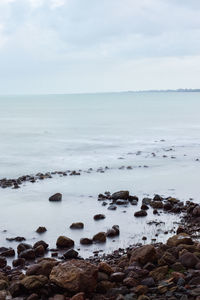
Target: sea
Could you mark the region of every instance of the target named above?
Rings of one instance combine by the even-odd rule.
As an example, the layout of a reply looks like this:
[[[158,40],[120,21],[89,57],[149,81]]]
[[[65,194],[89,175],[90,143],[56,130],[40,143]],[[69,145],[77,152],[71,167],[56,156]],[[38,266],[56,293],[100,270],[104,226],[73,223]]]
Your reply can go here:
[[[17,242],[8,242],[5,238],[24,236],[27,243],[33,244],[35,241],[43,239],[54,249],[58,235],[65,235],[75,240],[75,247],[83,257],[91,256],[97,249],[101,253],[109,253],[119,248],[124,248],[136,243],[163,242],[175,232],[180,220],[179,216],[162,213],[155,217],[151,209],[148,210],[148,216],[143,218],[134,218],[134,212],[140,209],[142,198],[149,197],[159,194],[165,197],[174,196],[183,201],[192,200],[199,202],[200,186],[199,182],[200,174],[200,92],[124,92],[120,93],[105,93],[93,94],[0,96],[0,178],[16,178],[23,175],[57,171],[76,170],[81,172],[80,176],[63,176],[56,175],[52,178],[34,183],[25,183],[18,189],[7,188],[0,190],[0,246],[17,247]],[[117,207],[117,211],[111,211],[98,200],[98,194],[108,191],[112,193],[121,190],[129,190],[131,195],[136,195],[140,198],[137,206],[130,205]],[[120,226],[120,236],[109,240],[104,244],[95,244],[91,246],[81,246],[79,240],[83,237],[92,237],[95,233],[109,229],[116,224]],[[49,196],[58,192],[62,193],[63,198],[61,203],[52,203],[48,201]],[[74,222],[84,222],[84,230],[72,230],[68,227]],[[106,218],[97,222],[93,220],[93,216],[98,213],[105,214]],[[36,233],[37,226],[44,226],[48,229],[44,234],[40,235]],[[152,222],[156,220],[159,225]],[[143,242],[144,235],[147,239]]]

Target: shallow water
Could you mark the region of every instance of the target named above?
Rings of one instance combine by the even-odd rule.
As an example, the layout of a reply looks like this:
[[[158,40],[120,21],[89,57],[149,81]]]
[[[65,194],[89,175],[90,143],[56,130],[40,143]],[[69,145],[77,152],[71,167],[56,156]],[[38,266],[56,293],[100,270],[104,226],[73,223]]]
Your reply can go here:
[[[166,230],[175,229],[180,217],[163,213],[155,217],[149,209],[147,218],[134,218],[134,212],[140,208],[142,198],[147,195],[152,196],[156,193],[166,196],[175,196],[182,200],[194,199],[199,202],[199,190],[200,162],[195,160],[200,157],[200,139],[199,135],[200,121],[198,115],[200,93],[149,93],[143,94],[76,95],[72,96],[14,97],[0,98],[0,132],[1,136],[0,153],[1,177],[14,177],[25,174],[33,174],[42,171],[74,169],[83,169],[81,176],[56,177],[32,184],[28,183],[18,190],[8,189],[0,189],[1,208],[0,213],[0,227],[1,231],[0,240],[2,246],[17,246],[15,242],[7,242],[5,237],[25,236],[28,243],[33,243],[39,239],[43,239],[54,248],[57,237],[62,234],[70,237],[75,240],[75,248],[80,248],[80,254],[85,257],[91,255],[94,250],[101,249],[107,253],[120,247],[126,247],[131,244],[141,242],[143,236],[147,236],[147,243],[159,233],[155,241],[165,241],[171,233],[163,234]],[[107,191],[115,192],[124,189],[129,190],[131,194],[139,196],[140,200],[139,206],[118,207],[116,211],[110,211],[97,200],[98,194]],[[81,237],[91,237],[99,231],[105,231],[116,223],[120,226],[120,238],[110,239],[104,245],[80,246],[79,241]],[[56,192],[61,192],[64,200],[60,203],[52,203],[48,201],[49,196]],[[83,221],[85,225],[84,230],[73,230],[69,229],[71,222]],[[147,221],[156,220],[166,222],[159,227],[147,225]],[[106,214],[106,219],[97,222],[93,220],[93,216],[98,213]],[[35,232],[38,226],[44,226],[48,229],[46,233],[39,235]],[[95,171],[100,167],[110,167],[103,174]],[[91,173],[84,172],[90,167],[94,168]],[[126,166],[131,166],[130,171]]]

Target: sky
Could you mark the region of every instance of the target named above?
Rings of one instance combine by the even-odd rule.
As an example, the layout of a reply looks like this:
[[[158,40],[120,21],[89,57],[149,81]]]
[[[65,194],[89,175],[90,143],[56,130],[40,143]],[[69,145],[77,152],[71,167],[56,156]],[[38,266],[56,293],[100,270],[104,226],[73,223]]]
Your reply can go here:
[[[77,93],[157,89],[200,88],[200,0],[194,0],[0,0],[0,94],[26,94]]]

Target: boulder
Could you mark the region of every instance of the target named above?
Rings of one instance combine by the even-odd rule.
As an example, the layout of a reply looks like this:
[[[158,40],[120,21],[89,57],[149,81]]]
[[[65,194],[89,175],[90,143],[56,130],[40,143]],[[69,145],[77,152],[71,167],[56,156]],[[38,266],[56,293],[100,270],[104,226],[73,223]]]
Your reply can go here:
[[[30,276],[25,276],[20,282],[22,286],[24,286],[25,289],[29,290],[33,290],[38,289],[42,287],[48,282],[48,278],[45,276],[41,275],[35,276],[37,275],[34,275]]]
[[[41,226],[39,226],[36,231],[36,232],[40,234],[46,232],[47,230],[45,227]]]
[[[49,201],[56,202],[63,200],[62,199],[62,194],[61,193],[57,193],[55,194],[50,197],[49,196]]]
[[[90,293],[94,291],[96,287],[97,283],[98,270],[96,266],[89,263],[83,260],[75,260],[73,259],[66,262],[62,263],[61,263],[53,268],[50,275],[50,281],[55,284],[62,288],[63,288],[73,293],[81,292],[85,292]]]
[[[183,256],[182,254],[179,259],[181,264],[185,267],[188,268],[194,268],[200,261],[196,255],[192,253],[188,252],[184,253],[183,252]]]
[[[184,233],[180,233],[180,234],[172,236],[172,237],[167,240],[167,245],[171,247],[175,247],[181,244],[193,245],[193,242],[191,238],[188,234]]]
[[[43,275],[47,277],[49,277],[50,274],[53,267],[57,265],[58,263],[59,262],[54,259],[44,259],[42,260],[36,264],[30,265],[27,270],[26,273],[27,276],[34,275]]]
[[[147,214],[146,210],[141,210],[134,213],[135,218],[136,217],[142,217],[147,216]]]
[[[112,228],[107,230],[107,234],[106,232],[107,237],[112,237],[119,236],[120,232],[119,227],[118,225],[113,225]]]
[[[0,268],[3,268],[7,265],[7,261],[5,257],[0,257]]]
[[[132,263],[136,261],[144,265],[149,262],[155,262],[157,260],[157,256],[155,247],[152,245],[146,245],[141,247],[140,247],[134,250],[132,250],[131,254],[130,263]]]
[[[78,252],[77,251],[73,249],[70,249],[66,251],[63,255],[64,258],[67,259],[77,258],[78,256]]]
[[[32,249],[32,246],[30,244],[24,243],[20,243],[17,247],[17,253],[19,254],[24,251],[28,249]]]
[[[110,265],[105,262],[104,263],[103,261],[99,263],[98,267],[99,271],[103,272],[109,275],[113,273],[114,273],[114,271]]]
[[[81,222],[75,222],[77,223],[72,223],[70,226],[71,229],[83,229],[84,228],[84,224]]]
[[[114,200],[122,199],[127,200],[129,197],[129,191],[119,191],[114,193],[111,195],[111,198]]]
[[[150,276],[156,281],[160,281],[164,279],[166,276],[168,272],[168,266],[166,265],[167,266],[162,266],[155,269],[150,272]]]
[[[106,242],[106,233],[104,232],[100,232],[96,234],[93,236],[93,241],[97,243],[102,243]]]
[[[74,246],[74,241],[71,239],[67,237],[63,236],[59,236],[57,240],[56,244],[58,248],[70,248]]]
[[[45,241],[41,240],[39,241],[37,241],[33,246],[34,250],[35,249],[39,246],[44,246],[42,247],[46,250],[48,247],[49,246]]]
[[[19,254],[19,258],[23,258],[27,260],[31,260],[35,259],[35,251],[32,249],[29,249],[25,250]]]

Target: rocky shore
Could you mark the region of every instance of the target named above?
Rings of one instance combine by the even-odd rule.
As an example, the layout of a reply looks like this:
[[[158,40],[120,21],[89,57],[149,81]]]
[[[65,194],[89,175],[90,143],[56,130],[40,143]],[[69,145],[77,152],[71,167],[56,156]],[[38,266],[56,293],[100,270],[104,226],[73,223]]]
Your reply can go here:
[[[188,300],[200,300],[200,244],[197,240],[200,228],[200,206],[190,201],[183,203],[174,198],[164,198],[156,194],[155,199],[143,198],[141,211],[147,211],[149,205],[159,213],[159,209],[183,214],[182,225],[178,227],[176,234],[170,237],[165,244],[132,245],[125,249],[119,249],[108,255],[100,255],[97,250],[94,256],[87,259],[82,259],[74,248],[74,241],[68,237],[62,236],[58,237],[55,249],[49,249],[49,245],[44,241],[38,241],[33,245],[25,244],[22,237],[17,237],[13,239],[19,242],[17,249],[17,256],[12,262],[12,267],[8,265],[7,260],[15,256],[15,250],[11,248],[0,247],[0,300],[13,299],[19,299],[37,300],[41,299],[58,300],[65,300],[69,299],[76,300],[92,299],[97,300],[111,299],[124,300],[136,299],[143,300],[153,299]],[[121,191],[111,195],[108,193],[99,195],[99,200],[112,202],[111,205],[123,205],[116,201],[137,201],[136,196],[130,196],[128,191]],[[92,240],[85,238],[85,242],[105,242],[106,237],[119,235],[119,227],[115,225],[106,233],[97,233]],[[71,225],[73,229],[82,229],[84,224],[80,222]],[[94,216],[95,221],[103,219],[104,215],[99,214]],[[45,227],[39,227],[39,232],[45,231]],[[51,257],[45,257],[49,250]],[[60,199],[60,193],[56,196]]]

